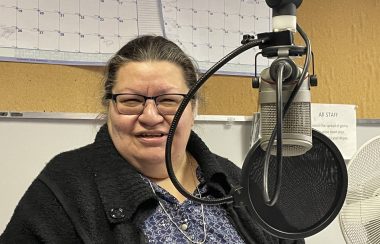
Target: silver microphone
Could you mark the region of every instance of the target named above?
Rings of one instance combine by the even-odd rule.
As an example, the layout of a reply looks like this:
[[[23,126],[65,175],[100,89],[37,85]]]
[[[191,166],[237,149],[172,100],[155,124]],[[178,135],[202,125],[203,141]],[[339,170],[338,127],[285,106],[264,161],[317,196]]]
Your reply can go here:
[[[309,76],[306,75],[298,92],[284,117],[283,121],[282,150],[283,156],[297,156],[305,153],[312,148],[311,106],[311,98]],[[271,135],[276,124],[276,82],[270,77],[272,77],[270,68],[266,68],[261,72],[259,89],[260,123],[260,132],[262,143],[261,145],[262,149],[266,151]],[[284,78],[290,77],[291,69],[296,69],[296,78],[293,80],[283,82],[283,106],[285,105],[298,81],[299,77],[302,72],[302,69],[296,66],[292,67],[288,66],[284,72]],[[273,146],[271,148],[271,155],[276,155],[276,150],[277,140],[274,140]]]

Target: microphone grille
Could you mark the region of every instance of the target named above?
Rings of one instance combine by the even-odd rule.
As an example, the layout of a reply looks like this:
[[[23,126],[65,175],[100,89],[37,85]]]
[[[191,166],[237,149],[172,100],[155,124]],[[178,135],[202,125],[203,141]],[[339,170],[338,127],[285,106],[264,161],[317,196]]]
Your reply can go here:
[[[312,134],[310,110],[310,102],[293,102],[285,116],[283,122],[283,147],[282,151],[284,156],[295,156],[305,154],[312,146]],[[267,148],[270,137],[276,123],[276,103],[261,103],[261,123],[260,127],[261,131],[261,136],[263,141],[262,146],[264,150]],[[271,150],[271,155],[276,155],[276,139]]]

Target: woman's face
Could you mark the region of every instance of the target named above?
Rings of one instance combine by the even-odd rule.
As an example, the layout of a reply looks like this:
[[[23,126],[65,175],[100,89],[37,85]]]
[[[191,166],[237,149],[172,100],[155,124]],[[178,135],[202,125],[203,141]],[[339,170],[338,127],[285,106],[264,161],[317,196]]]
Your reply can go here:
[[[108,122],[109,132],[115,146],[121,155],[142,173],[149,177],[156,178],[167,177],[165,162],[165,148],[167,139],[167,135],[174,115],[167,115],[163,116],[159,113],[153,100],[149,99],[146,103],[145,107],[141,115],[123,115],[118,113],[114,102],[109,102],[109,111]],[[122,66],[117,73],[117,78],[114,86],[112,90],[112,94],[123,93],[129,93],[138,94],[150,97],[170,93],[179,93],[186,94],[189,89],[186,85],[182,70],[178,65],[165,61],[148,61],[144,62],[130,62]],[[186,147],[192,126],[194,122],[194,112],[190,102],[183,113],[177,127],[172,146],[172,159],[173,163],[180,162],[186,159]]]

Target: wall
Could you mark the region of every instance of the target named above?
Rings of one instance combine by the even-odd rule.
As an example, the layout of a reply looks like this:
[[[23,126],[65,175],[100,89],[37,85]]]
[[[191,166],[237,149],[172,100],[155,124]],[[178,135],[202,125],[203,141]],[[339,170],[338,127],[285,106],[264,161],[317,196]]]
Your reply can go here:
[[[95,120],[51,119],[26,119],[0,118],[0,149],[2,147],[0,165],[0,194],[2,198],[0,202],[0,234],[3,232],[17,204],[27,188],[50,159],[58,153],[80,147],[92,142],[99,128],[105,121]],[[246,120],[227,123],[223,116],[208,116],[212,119],[196,119],[194,129],[213,152],[229,159],[241,167],[249,149],[252,121]],[[307,244],[319,244],[324,243],[345,244],[337,219],[323,231],[307,239]],[[358,148],[367,141],[376,136],[380,136],[380,123],[372,124],[358,124],[357,131],[357,144]]]
[[[377,17],[380,10],[380,1],[376,0],[356,1],[350,0],[318,1],[304,0],[298,11],[298,22],[308,35],[311,40],[315,57],[315,68],[319,83],[317,87],[312,88],[312,102],[319,103],[333,103],[354,104],[358,105],[357,118],[380,118],[380,97],[377,93],[380,89],[380,83],[376,79],[380,74],[380,69],[375,68],[380,66],[380,49],[376,42],[380,32]],[[0,62],[0,88],[1,94],[0,111],[77,112],[98,112],[102,110],[100,106],[102,67],[94,67],[20,63],[6,62]],[[251,89],[251,79],[247,77],[214,75],[203,87],[204,101],[200,108],[200,114],[227,115],[251,115],[257,111],[257,90]]]

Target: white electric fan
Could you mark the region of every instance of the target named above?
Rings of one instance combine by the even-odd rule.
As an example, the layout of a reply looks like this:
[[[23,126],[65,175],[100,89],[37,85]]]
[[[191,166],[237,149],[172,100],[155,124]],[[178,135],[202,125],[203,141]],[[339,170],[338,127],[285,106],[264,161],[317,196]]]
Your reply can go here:
[[[355,154],[348,164],[348,189],[345,202],[339,216],[341,230],[347,243],[351,244],[380,244],[380,136],[377,136],[364,144]]]

